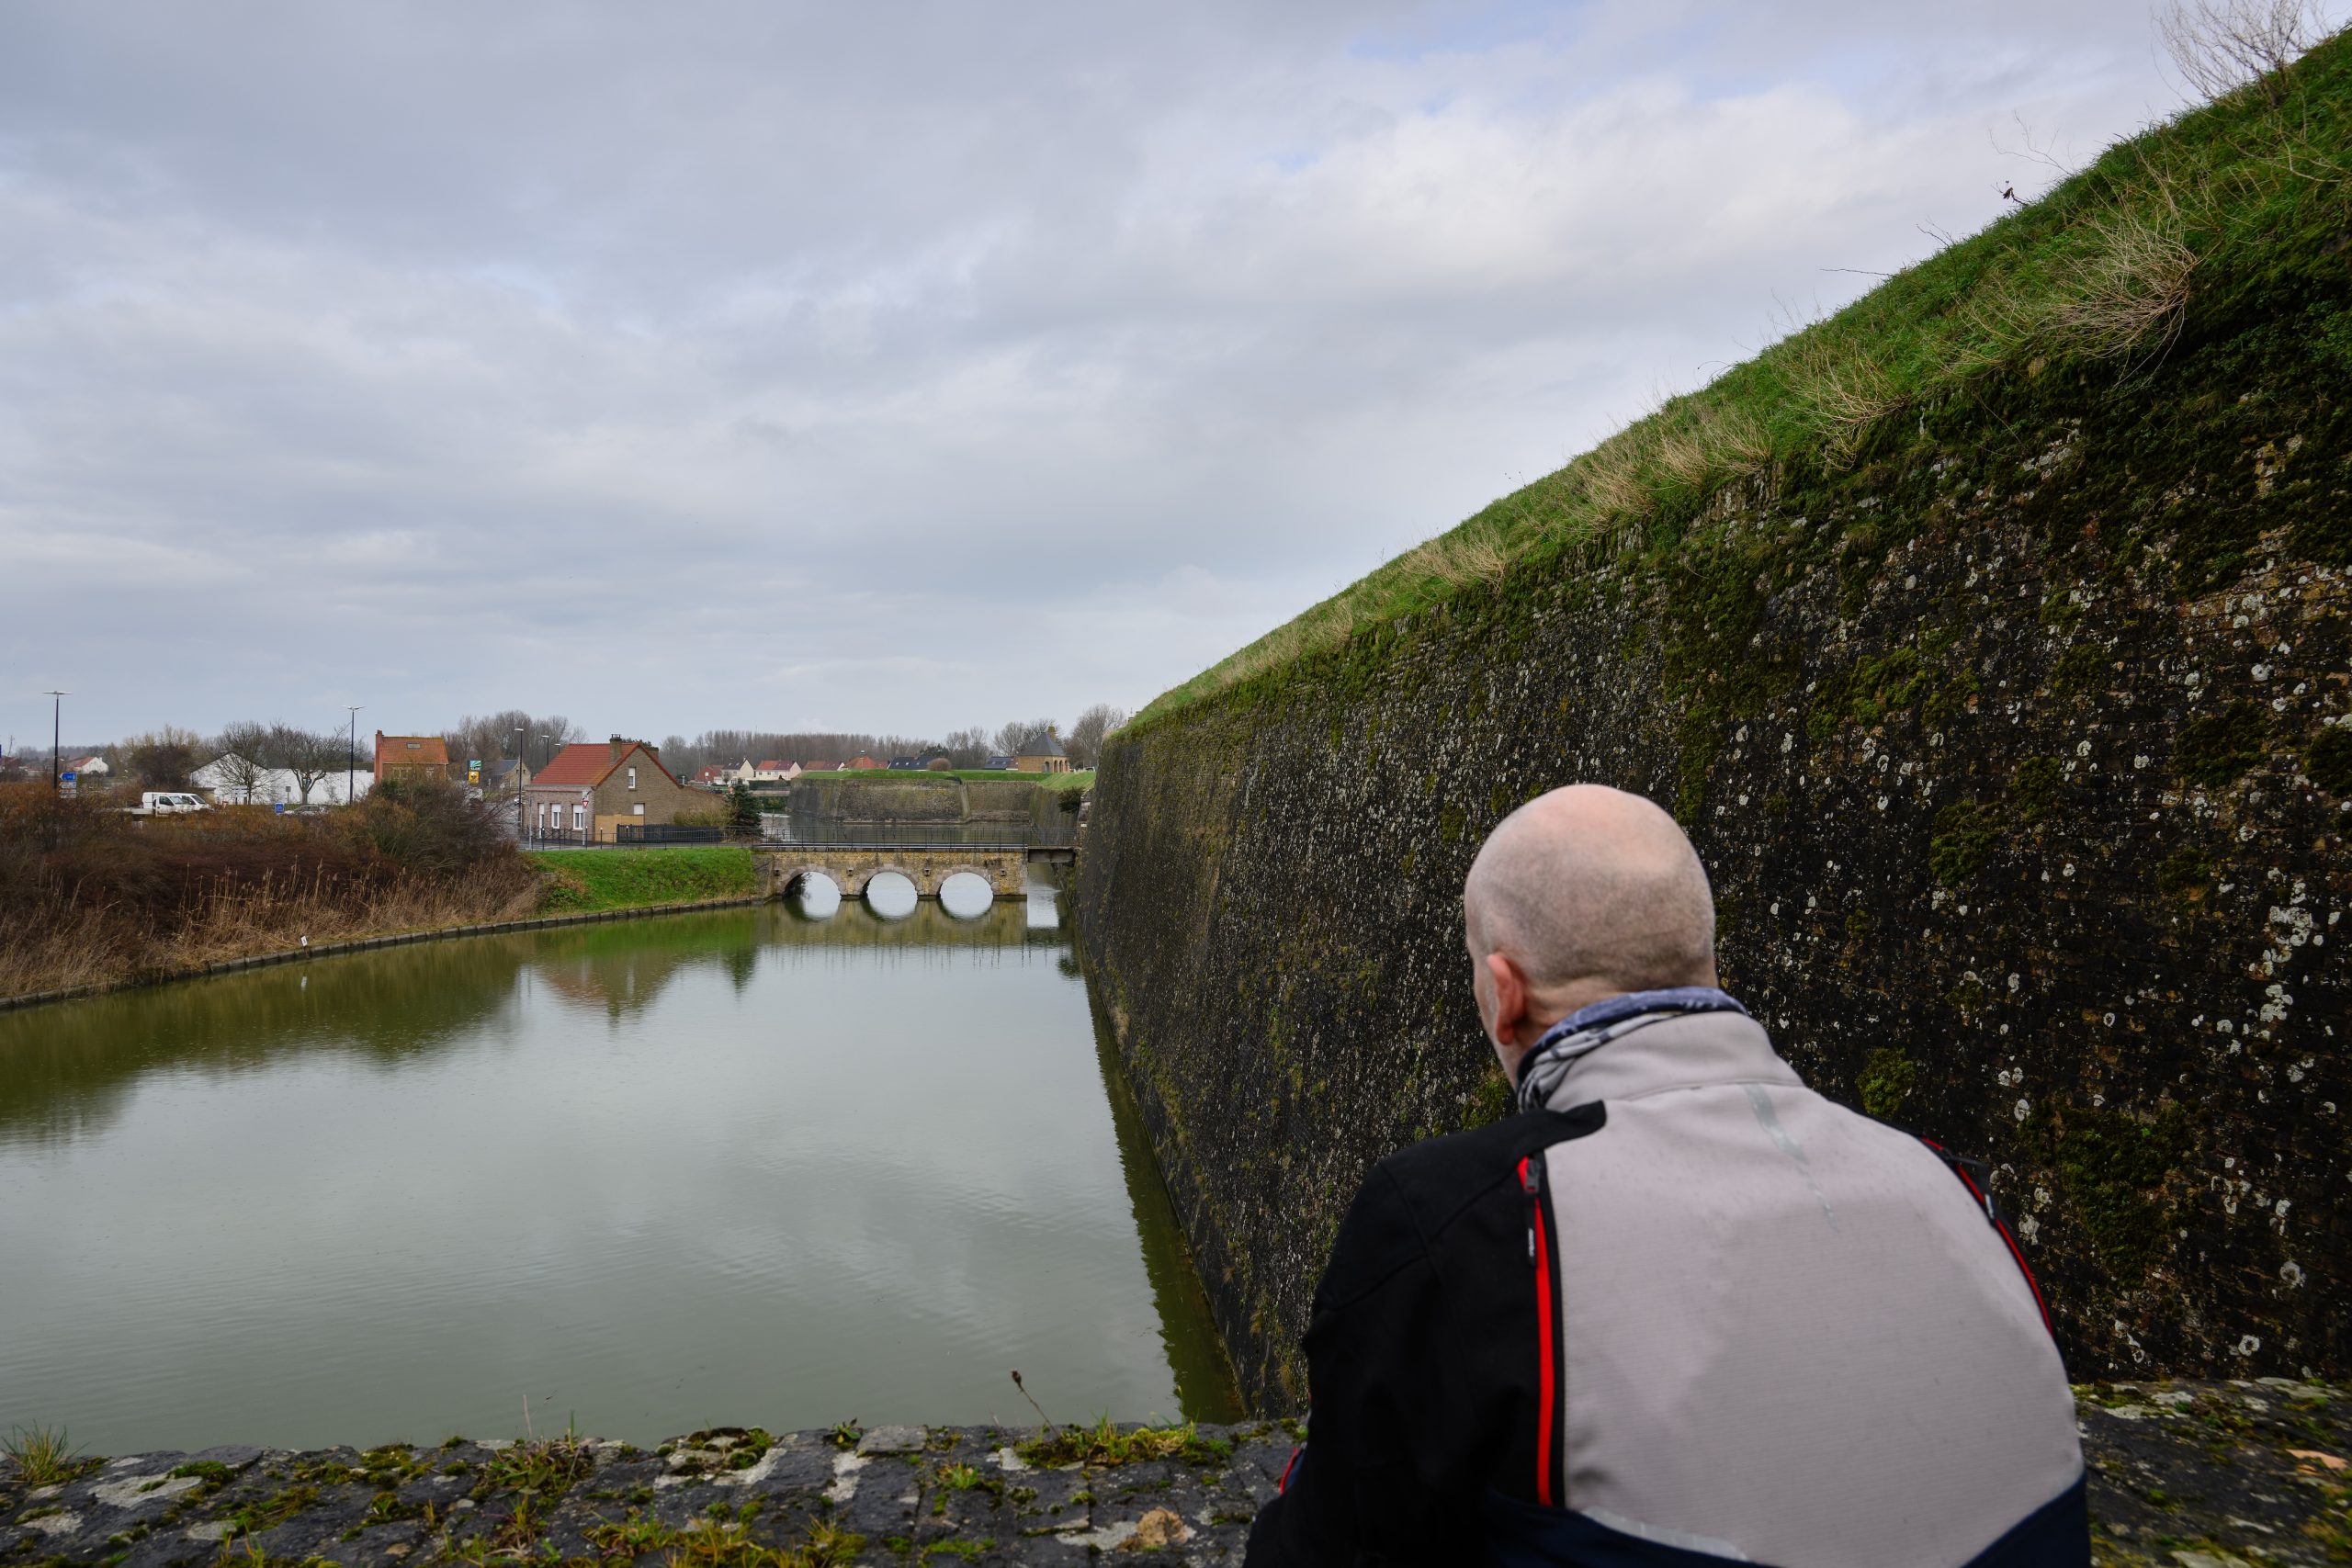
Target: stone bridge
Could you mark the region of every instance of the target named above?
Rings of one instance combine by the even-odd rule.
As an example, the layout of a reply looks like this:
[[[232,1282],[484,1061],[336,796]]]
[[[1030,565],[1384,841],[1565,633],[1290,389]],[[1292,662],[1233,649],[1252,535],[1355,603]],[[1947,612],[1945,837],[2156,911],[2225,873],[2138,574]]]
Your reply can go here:
[[[772,898],[787,896],[803,877],[820,874],[832,882],[844,898],[860,897],[874,876],[894,872],[909,879],[922,898],[936,897],[947,877],[967,872],[983,878],[998,898],[1024,896],[1029,851],[1022,847],[996,848],[956,846],[921,848],[796,846],[759,851],[762,892]]]

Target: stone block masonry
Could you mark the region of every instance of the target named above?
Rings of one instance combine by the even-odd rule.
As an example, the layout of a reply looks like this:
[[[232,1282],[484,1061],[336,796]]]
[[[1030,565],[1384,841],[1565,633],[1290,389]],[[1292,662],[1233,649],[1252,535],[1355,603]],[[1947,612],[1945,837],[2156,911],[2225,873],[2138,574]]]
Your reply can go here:
[[[1505,576],[1120,732],[1099,776],[1076,900],[1082,950],[1249,1397],[1275,1411],[1305,1404],[1297,1342],[1342,1209],[1370,1163],[1406,1143],[1499,1116],[1508,1099],[1471,1011],[1458,895],[1476,847],[1506,812],[1544,789],[1584,779],[1639,791],[1677,809],[1715,879],[1724,974],[1811,1084],[1995,1165],[1996,1189],[2049,1294],[2075,1376],[2334,1374],[2352,1352],[2352,1084],[2345,915],[2352,883],[2352,362],[2309,353],[2276,320],[2347,306],[2295,299],[2189,325],[2159,372],[2036,367],[1885,421],[1849,462],[1758,476],[1629,536],[1516,561]]]
[[[313,1562],[364,1568],[519,1561],[694,1563],[707,1568],[813,1568],[964,1561],[1004,1564],[1080,1564],[1108,1553],[1198,1564],[1238,1563],[1253,1515],[1274,1492],[1293,1443],[1281,1427],[1200,1427],[1168,1458],[1057,1466],[1021,1456],[1030,1434],[950,1426],[770,1435],[756,1428],[718,1428],[643,1450],[617,1442],[449,1442],[299,1452],[237,1447],[89,1461],[71,1481],[37,1487],[0,1457],[0,1563],[74,1563],[122,1568],[198,1568],[224,1562]],[[2098,1562],[2120,1565],[2340,1562],[2350,1550],[2352,1401],[2343,1389],[2286,1381],[2120,1384],[2080,1391]]]

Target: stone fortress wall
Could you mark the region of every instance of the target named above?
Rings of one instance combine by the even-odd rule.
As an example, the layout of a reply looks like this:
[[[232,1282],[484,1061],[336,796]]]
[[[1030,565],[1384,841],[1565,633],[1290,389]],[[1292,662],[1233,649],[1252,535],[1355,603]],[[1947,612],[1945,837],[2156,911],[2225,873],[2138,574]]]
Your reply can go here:
[[[1342,1208],[1369,1163],[1408,1141],[1495,1118],[1506,1098],[1469,1002],[1458,893],[1476,847],[1506,811],[1550,786],[1593,779],[1672,805],[1715,878],[1724,976],[1814,1086],[1995,1164],[1997,1191],[2050,1297],[2075,1376],[2341,1373],[2352,1348],[2346,902],[2352,902],[2352,359],[2324,345],[2352,321],[2342,287],[2304,283],[2225,320],[2193,321],[2159,367],[2025,368],[1888,422],[1843,466],[1770,474],[1717,495],[1676,547],[1534,565],[1120,732],[1098,778],[1076,899],[1084,953],[1249,1397],[1275,1411],[1305,1403],[1297,1341]]]

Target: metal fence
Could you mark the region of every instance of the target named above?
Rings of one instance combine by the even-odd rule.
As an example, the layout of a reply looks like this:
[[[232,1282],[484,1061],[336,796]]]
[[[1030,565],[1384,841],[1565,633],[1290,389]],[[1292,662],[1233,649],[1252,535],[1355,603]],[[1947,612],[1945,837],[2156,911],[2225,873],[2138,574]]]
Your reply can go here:
[[[856,823],[808,818],[773,813],[761,815],[760,839],[767,845],[789,844],[816,849],[834,848],[949,849],[1001,850],[1069,847],[1075,844],[1075,821],[1056,822],[1049,829],[1030,821],[998,824],[886,821]]]
[[[648,824],[622,823],[615,826],[615,841],[621,845],[684,844],[715,844],[727,841],[727,829],[717,826],[686,826],[675,824]]]

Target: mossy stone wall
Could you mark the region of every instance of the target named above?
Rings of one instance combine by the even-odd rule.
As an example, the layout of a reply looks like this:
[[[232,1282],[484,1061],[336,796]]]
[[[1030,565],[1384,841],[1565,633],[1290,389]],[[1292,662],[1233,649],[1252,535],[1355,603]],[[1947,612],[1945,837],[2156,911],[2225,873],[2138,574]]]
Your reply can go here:
[[[1811,1084],[1995,1163],[1996,1189],[2050,1296],[2075,1375],[2344,1373],[2352,1342],[2347,989],[2339,920],[2352,891],[2352,366],[2344,299],[2241,297],[2229,321],[2194,319],[2160,366],[2041,367],[1888,420],[1838,469],[1778,471],[1602,550],[1521,561],[1506,580],[1114,737],[1102,764],[1076,895],[1084,953],[1249,1395],[1272,1409],[1305,1402],[1297,1341],[1331,1236],[1367,1164],[1404,1143],[1500,1115],[1506,1096],[1471,1012],[1458,916],[1460,882],[1481,838],[1514,805],[1558,784],[1595,779],[1674,806],[1715,878],[1724,974]]]

